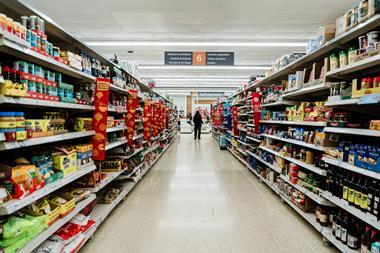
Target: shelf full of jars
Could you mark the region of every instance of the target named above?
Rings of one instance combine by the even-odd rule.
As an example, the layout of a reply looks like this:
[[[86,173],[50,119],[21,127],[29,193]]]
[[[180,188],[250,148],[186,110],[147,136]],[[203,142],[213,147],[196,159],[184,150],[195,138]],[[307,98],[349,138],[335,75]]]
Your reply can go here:
[[[0,85],[0,163],[1,177],[0,181],[1,249],[7,252],[31,252],[37,249],[57,251],[79,249],[93,234],[106,217],[150,169],[176,138],[176,108],[169,100],[158,95],[127,71],[128,63],[116,59],[110,61],[71,36],[49,19],[18,1],[3,1],[0,5],[0,48],[1,62]],[[126,106],[130,100],[133,106]],[[167,135],[171,138],[160,138]]]
[[[323,35],[315,47],[310,48],[312,41],[308,44],[307,53],[303,55],[299,53],[283,57],[275,64],[264,79],[254,82],[248,87],[229,98],[235,105],[251,99],[253,93],[260,93],[260,104],[259,145],[249,145],[245,151],[242,146],[238,146],[234,155],[250,169],[288,204],[322,234],[325,239],[343,252],[377,252],[380,246],[379,235],[380,226],[379,206],[380,194],[379,190],[380,166],[378,138],[380,137],[379,116],[379,71],[376,67],[378,63],[380,20],[372,1],[361,1],[358,8],[348,11],[343,18],[344,31],[340,31],[339,17],[335,29],[329,30],[332,26],[325,25],[318,33]]]

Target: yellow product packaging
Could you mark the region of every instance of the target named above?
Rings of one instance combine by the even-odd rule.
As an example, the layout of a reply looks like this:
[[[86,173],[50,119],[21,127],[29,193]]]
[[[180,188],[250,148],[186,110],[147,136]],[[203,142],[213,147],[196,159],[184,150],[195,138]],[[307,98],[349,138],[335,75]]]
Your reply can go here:
[[[60,214],[60,218],[64,217],[69,213],[75,208],[75,198],[71,196],[64,194],[57,193],[49,196],[49,202],[52,203],[53,203],[59,206]]]
[[[27,138],[27,132],[25,131],[17,131],[16,134],[16,140],[19,141],[26,140]]]
[[[12,82],[8,80],[3,80],[5,81],[1,84],[0,85],[0,94],[3,95],[8,96],[12,96],[13,87],[13,83]]]
[[[47,132],[51,130],[50,127],[50,121],[49,119],[45,119],[43,120],[42,121],[42,126],[43,132]]]
[[[78,152],[83,153],[88,151],[88,145],[84,144],[80,144],[82,145],[77,145],[75,146],[75,150]]]
[[[36,203],[29,206],[28,206],[21,211],[24,213],[33,216],[40,216],[38,217],[44,216],[46,219],[46,224],[50,226],[51,225],[57,220],[59,219],[60,213],[60,206],[55,203],[51,202],[46,199],[42,199]]]
[[[76,171],[77,169],[77,154],[74,150],[70,150],[63,148],[57,148],[56,147],[57,151],[52,153],[53,161],[54,168],[63,172],[65,176]]]
[[[35,132],[47,132],[46,130],[44,131],[44,120],[40,119],[42,120],[39,119],[40,120],[35,119],[37,120],[34,120],[35,128]]]

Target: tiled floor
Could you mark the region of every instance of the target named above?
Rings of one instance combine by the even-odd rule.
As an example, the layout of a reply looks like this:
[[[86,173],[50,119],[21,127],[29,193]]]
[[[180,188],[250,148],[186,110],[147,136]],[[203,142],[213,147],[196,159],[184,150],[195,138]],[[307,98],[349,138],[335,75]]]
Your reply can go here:
[[[252,253],[286,252],[293,253],[304,252],[311,253],[338,252],[334,249],[323,245],[321,236],[307,223],[285,204],[281,203],[277,195],[273,194],[269,188],[259,183],[257,177],[250,173],[227,151],[220,151],[214,139],[209,135],[204,135],[202,140],[194,141],[190,135],[181,135],[177,141],[158,162],[123,203],[119,205],[97,231],[93,240],[88,243],[82,251],[88,253],[120,252],[137,253],[155,252],[174,253],[207,253],[222,252]]]

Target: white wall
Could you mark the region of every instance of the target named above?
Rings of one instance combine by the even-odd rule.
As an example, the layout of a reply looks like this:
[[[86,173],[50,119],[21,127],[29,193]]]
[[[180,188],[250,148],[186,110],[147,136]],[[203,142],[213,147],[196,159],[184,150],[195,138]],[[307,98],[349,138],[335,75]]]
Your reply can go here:
[[[178,110],[182,110],[184,111],[184,115],[187,115],[186,97],[186,95],[170,95],[169,93],[170,98],[172,98],[175,105],[177,105]]]

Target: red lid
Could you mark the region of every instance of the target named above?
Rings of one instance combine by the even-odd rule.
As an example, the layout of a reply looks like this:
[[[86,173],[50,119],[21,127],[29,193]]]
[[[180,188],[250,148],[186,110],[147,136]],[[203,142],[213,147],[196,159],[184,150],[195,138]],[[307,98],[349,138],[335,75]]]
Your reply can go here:
[[[380,77],[375,77],[374,80],[374,82],[380,82]]]

